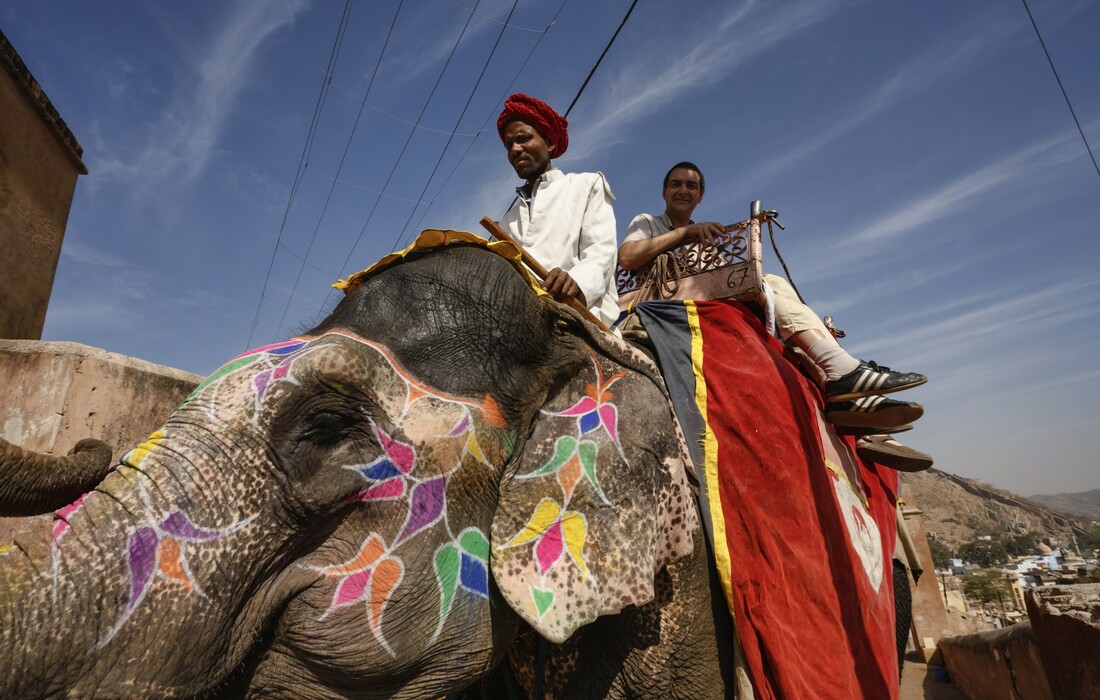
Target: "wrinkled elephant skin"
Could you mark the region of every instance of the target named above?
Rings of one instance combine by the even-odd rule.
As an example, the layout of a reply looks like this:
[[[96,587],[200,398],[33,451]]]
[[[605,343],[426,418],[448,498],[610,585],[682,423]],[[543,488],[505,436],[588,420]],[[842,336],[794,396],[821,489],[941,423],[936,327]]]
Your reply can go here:
[[[105,477],[112,465],[111,448],[100,440],[89,439],[79,441],[66,457],[57,457],[34,454],[0,438],[0,517],[26,516],[46,513],[63,507],[91,489]]]
[[[574,313],[536,295],[507,260],[478,248],[455,246],[384,269],[348,295],[327,320],[304,336],[245,353],[209,376],[154,435],[130,453],[96,489],[60,512],[58,520],[29,529],[0,555],[2,696],[133,696],[436,697],[473,682],[496,664],[524,625],[559,643],[593,620],[654,601],[666,566],[699,549],[695,511],[666,398],[651,372],[637,370],[633,353],[588,335]]]

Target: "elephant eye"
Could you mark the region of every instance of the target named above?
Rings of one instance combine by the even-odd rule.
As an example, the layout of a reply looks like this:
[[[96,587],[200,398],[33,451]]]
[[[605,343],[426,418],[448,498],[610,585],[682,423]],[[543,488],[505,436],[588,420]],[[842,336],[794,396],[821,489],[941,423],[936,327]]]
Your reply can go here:
[[[326,444],[336,442],[348,436],[357,420],[356,416],[347,412],[328,409],[315,411],[309,418],[307,426],[303,432],[302,437],[312,442]]]

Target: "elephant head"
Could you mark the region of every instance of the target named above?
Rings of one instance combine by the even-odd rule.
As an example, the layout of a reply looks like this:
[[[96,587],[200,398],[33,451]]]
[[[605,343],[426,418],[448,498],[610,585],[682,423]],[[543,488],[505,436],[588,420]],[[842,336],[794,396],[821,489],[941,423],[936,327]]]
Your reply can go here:
[[[438,695],[472,681],[501,658],[521,618],[550,640],[563,641],[582,624],[653,598],[654,577],[665,565],[691,552],[696,517],[686,480],[685,456],[658,378],[647,361],[615,340],[596,335],[570,310],[539,296],[513,263],[478,246],[452,245],[401,260],[364,276],[323,324],[299,337],[243,354],[207,378],[148,441],[123,457],[122,463],[96,490],[65,510],[47,533],[29,534],[0,570],[0,583],[8,592],[2,637],[9,668],[2,694],[68,693],[322,695],[422,697]],[[72,630],[37,643],[23,634],[31,620]]]
[[[91,489],[109,472],[112,464],[112,453],[110,447],[101,441],[92,439],[80,440],[65,457],[59,457],[37,454],[0,439],[0,517],[26,516],[50,512],[66,505]]]

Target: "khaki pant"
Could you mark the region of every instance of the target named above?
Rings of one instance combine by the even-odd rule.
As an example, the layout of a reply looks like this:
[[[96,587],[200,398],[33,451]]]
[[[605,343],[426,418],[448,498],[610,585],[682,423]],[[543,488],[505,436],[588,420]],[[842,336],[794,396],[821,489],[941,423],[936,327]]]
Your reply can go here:
[[[772,290],[774,298],[776,327],[781,338],[785,341],[796,333],[805,330],[818,330],[827,337],[832,337],[831,333],[813,310],[799,300],[798,296],[789,283],[783,278],[766,273],[763,277]]]

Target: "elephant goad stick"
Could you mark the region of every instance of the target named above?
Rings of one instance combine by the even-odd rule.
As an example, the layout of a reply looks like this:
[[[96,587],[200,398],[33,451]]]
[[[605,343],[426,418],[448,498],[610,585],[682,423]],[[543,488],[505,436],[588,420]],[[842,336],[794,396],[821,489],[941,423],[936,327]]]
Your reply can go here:
[[[545,267],[534,258],[512,237],[492,219],[488,216],[483,216],[480,221],[481,225],[495,238],[512,244],[520,251],[523,261],[540,280],[544,280],[549,274]],[[605,332],[613,332],[593,314],[578,299],[574,298],[569,301],[568,305],[580,312],[584,317]]]

